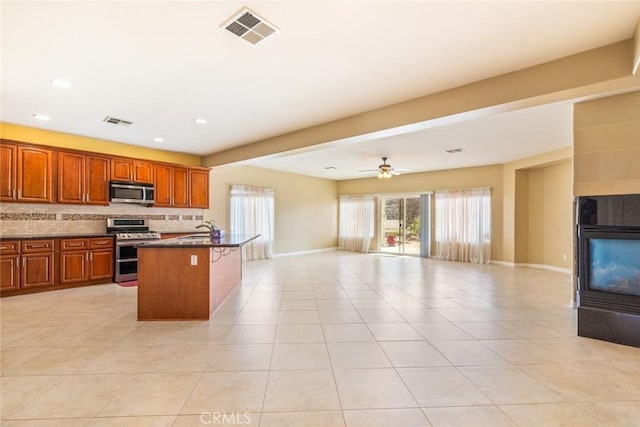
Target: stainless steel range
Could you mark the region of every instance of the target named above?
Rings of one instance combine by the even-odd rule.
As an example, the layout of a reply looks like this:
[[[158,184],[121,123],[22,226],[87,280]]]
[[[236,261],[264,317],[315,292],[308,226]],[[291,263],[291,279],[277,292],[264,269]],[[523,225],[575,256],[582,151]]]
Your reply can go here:
[[[111,218],[107,220],[107,233],[114,234],[116,247],[115,254],[115,273],[114,282],[120,282],[129,281],[137,279],[137,250],[135,245],[146,242],[160,239],[160,233],[149,230],[148,220],[144,219],[126,218]]]

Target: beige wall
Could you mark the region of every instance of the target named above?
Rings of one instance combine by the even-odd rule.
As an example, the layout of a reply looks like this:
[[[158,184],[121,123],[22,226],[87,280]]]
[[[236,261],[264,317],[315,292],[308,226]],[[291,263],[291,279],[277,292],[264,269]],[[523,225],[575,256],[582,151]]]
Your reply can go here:
[[[338,217],[338,205],[337,182],[329,180],[247,166],[212,168],[210,175],[210,194],[211,206],[209,210],[205,210],[205,219],[215,220],[217,225],[226,231],[230,231],[230,186],[237,184],[271,188],[275,190],[275,230],[274,253],[279,254],[337,247]]]
[[[572,265],[573,228],[572,167],[570,159],[565,162],[544,167],[533,168],[519,172],[527,175],[526,183],[527,187],[523,194],[518,194],[526,208],[522,218],[526,224],[526,229],[518,233],[516,245],[520,248],[526,244],[526,254],[518,254],[517,263],[544,265],[570,269]],[[521,219],[518,213],[517,222]]]
[[[503,261],[511,263],[529,263],[528,259],[528,195],[529,187],[527,170],[536,167],[544,167],[566,162],[572,158],[572,152],[571,141],[566,141],[566,148],[553,151],[503,164],[503,230],[502,234],[503,244]]]
[[[640,194],[640,91],[574,104],[574,196],[588,195]]]
[[[491,205],[492,213],[492,240],[491,259],[496,260],[502,260],[502,215],[503,211],[502,170],[502,165],[485,166],[400,175],[388,180],[381,180],[377,178],[372,178],[340,181],[338,185],[338,191],[340,195],[357,194],[392,194],[426,192],[435,190],[480,187],[490,187],[492,191],[492,201]]]

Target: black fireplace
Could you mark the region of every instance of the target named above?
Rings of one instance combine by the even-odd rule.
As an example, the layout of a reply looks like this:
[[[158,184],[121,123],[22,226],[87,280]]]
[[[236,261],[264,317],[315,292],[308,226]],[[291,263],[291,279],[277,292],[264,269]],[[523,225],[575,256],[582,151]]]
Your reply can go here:
[[[578,220],[577,231],[578,317],[578,335],[640,347],[640,195],[625,195],[621,196],[595,196],[578,198],[577,215]]]

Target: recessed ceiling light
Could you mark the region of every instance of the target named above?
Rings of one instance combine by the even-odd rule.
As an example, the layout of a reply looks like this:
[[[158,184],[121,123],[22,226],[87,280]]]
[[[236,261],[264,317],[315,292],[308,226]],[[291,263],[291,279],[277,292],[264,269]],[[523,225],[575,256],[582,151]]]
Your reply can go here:
[[[164,142],[164,139],[159,137],[155,137],[154,140],[156,142]]]
[[[71,83],[67,81],[59,79],[50,79],[50,83],[55,86],[61,88],[69,88],[71,87]]]
[[[43,114],[34,113],[33,115],[32,113],[32,117],[39,120],[47,121],[51,120],[50,116]]]
[[[202,118],[196,118],[194,121],[195,123],[200,124],[206,124],[207,122],[207,120]]]

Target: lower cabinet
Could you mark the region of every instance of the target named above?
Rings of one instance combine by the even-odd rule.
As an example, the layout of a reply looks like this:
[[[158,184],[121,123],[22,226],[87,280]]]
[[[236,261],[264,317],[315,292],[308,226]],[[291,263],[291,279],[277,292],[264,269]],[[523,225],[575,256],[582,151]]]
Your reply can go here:
[[[60,244],[60,283],[65,284],[98,280],[111,278],[113,274],[114,255],[113,250],[113,238],[75,238],[73,239],[61,239]]]
[[[21,255],[21,289],[51,286],[55,285],[55,270],[54,239],[43,239],[41,240],[29,240],[21,241],[20,249]]]
[[[14,295],[41,290],[45,290],[48,286],[52,289],[78,285],[111,282],[114,272],[114,241],[112,237],[91,237],[87,238],[73,238],[6,240],[0,240],[0,294],[5,295]]]
[[[16,290],[20,289],[20,268],[19,241],[8,241],[0,243],[0,292]]]

